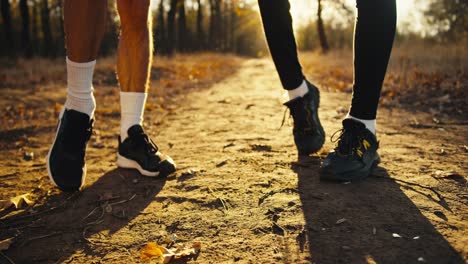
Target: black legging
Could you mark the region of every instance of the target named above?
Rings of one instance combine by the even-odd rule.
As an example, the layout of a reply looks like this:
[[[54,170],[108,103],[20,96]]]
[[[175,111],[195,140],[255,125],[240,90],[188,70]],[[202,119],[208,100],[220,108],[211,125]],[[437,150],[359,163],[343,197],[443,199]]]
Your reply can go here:
[[[395,0],[356,0],[358,13],[356,21],[354,40],[354,77],[353,96],[350,114],[357,118],[370,120],[375,119],[381,90],[387,67],[394,39],[396,27],[396,5]],[[304,78],[297,54],[297,49],[292,26],[292,19],[289,11],[290,7],[288,0],[258,0],[262,17],[264,28],[270,51],[280,77],[283,86],[287,91],[299,86]]]

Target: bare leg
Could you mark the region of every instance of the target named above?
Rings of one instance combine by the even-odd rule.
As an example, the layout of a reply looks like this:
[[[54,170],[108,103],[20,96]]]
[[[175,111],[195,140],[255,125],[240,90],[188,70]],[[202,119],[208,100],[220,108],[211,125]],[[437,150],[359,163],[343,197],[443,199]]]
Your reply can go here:
[[[118,11],[121,21],[121,30],[118,50],[117,69],[117,73],[120,85],[121,91],[128,92],[146,92],[148,88],[150,67],[152,62],[152,42],[150,11],[149,13],[150,0],[117,0],[117,5]]]
[[[67,56],[67,98],[60,116],[59,126],[52,146],[47,157],[47,169],[51,182],[64,191],[77,191],[83,187],[86,175],[86,169],[85,152],[87,143],[91,135],[93,119],[96,104],[93,94],[92,79],[98,51],[105,29],[107,0],[66,0],[64,6],[64,23],[66,36]]]
[[[96,59],[105,30],[107,10],[107,0],[65,0],[64,7],[64,13],[65,41],[67,49],[67,55],[69,59],[75,62],[88,62]]]

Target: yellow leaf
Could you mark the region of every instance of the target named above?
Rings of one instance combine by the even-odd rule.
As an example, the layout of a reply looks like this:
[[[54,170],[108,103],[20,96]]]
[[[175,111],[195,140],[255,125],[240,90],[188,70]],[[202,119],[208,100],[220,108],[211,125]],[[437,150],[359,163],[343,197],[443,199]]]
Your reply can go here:
[[[9,249],[10,246],[13,242],[13,238],[10,238],[0,241],[0,252],[1,250],[5,250]]]
[[[160,246],[153,242],[150,242],[146,244],[145,247],[140,250],[140,259],[143,260],[148,260],[154,258],[162,258],[163,254],[163,253]]]
[[[20,195],[12,198],[8,200],[0,200],[0,211],[3,210],[10,208],[12,206],[14,206],[15,209],[18,209],[24,206],[27,206],[33,204],[33,202],[27,197],[31,194],[29,193],[25,193],[27,194]]]

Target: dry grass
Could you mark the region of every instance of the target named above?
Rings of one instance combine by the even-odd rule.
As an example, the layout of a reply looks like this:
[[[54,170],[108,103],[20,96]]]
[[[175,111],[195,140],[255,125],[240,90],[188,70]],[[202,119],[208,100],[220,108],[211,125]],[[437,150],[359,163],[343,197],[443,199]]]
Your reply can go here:
[[[401,45],[394,48],[382,92],[382,102],[388,106],[404,105],[417,106],[432,112],[462,115],[467,112],[468,99],[468,50],[461,44],[448,46],[416,44],[418,45]],[[353,59],[351,50],[337,50],[324,55],[317,53],[303,53],[301,57],[305,73],[324,88],[329,90],[350,92],[352,88],[353,77],[352,67]]]
[[[225,70],[230,72],[239,61],[237,56],[208,53],[201,53],[197,54],[177,55],[171,58],[156,56],[154,59],[151,76],[151,80],[161,80],[169,77],[173,78],[195,80],[205,80],[215,78]],[[0,59],[0,88],[8,88],[12,89],[23,88],[30,88],[39,85],[58,84],[63,86],[66,82],[66,71],[64,58],[54,59],[34,58],[36,59],[19,59],[15,61],[4,59]],[[95,85],[113,85],[117,84],[117,80],[115,76],[115,57],[99,58],[96,68],[94,82]]]
[[[36,58],[38,59],[11,61],[4,61],[0,65],[0,89],[5,94],[0,99],[0,109],[5,109],[0,116],[0,122],[8,124],[10,129],[30,125],[31,120],[48,120],[55,124],[56,113],[62,108],[60,104],[65,101],[66,71],[64,59],[57,59],[53,60]],[[190,89],[196,89],[202,87],[207,87],[233,74],[242,60],[238,57],[227,54],[220,54],[200,53],[202,54],[178,55],[171,58],[165,57],[155,57],[151,72],[151,95],[147,105],[147,110],[170,108],[176,94],[185,93]],[[117,79],[115,73],[115,57],[99,58],[94,75],[95,94],[98,102],[97,114],[112,115],[119,113],[118,104],[114,104],[119,92]]]

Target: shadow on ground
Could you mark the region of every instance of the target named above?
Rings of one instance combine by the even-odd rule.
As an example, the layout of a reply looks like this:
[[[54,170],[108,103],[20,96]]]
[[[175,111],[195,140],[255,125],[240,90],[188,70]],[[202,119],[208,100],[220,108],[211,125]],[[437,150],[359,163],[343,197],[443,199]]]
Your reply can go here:
[[[26,212],[2,219],[0,226],[9,232],[15,232],[20,235],[16,241],[6,253],[16,263],[48,263],[61,262],[69,259],[77,252],[82,252],[87,255],[97,256],[101,258],[106,254],[106,250],[99,251],[100,247],[119,251],[118,245],[105,244],[106,239],[124,227],[131,228],[131,221],[136,217],[142,214],[146,207],[153,201],[166,183],[166,178],[147,178],[139,177],[137,172],[119,169],[115,169],[106,173],[90,186],[80,192],[72,194],[60,193],[49,197],[44,205],[34,208],[34,212]],[[100,245],[99,247],[90,247],[89,244]],[[26,249],[29,254],[22,254]],[[133,180],[138,178],[138,184]]]
[[[298,185],[306,226],[298,238],[298,242],[303,251],[309,250],[310,254],[310,260],[315,263],[464,263],[463,259],[434,227],[406,195],[402,192],[401,188],[412,188],[393,179],[384,168],[378,167],[370,178],[358,183],[344,184],[325,182],[320,182],[318,172],[319,160],[312,166],[298,166],[294,168],[298,176]],[[443,200],[439,201],[434,201],[446,206]]]

